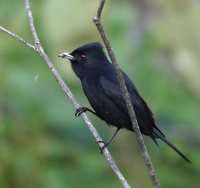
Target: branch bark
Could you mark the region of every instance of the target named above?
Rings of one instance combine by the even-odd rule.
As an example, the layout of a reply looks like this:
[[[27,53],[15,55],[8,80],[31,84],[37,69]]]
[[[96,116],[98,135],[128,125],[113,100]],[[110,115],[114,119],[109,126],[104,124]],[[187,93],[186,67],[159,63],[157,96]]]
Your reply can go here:
[[[17,34],[13,33],[10,31],[1,26],[0,25],[0,30],[5,33],[16,39],[20,42],[22,43],[33,50],[35,50],[35,47],[31,44],[29,43],[19,36]]]
[[[130,98],[125,82],[121,73],[119,65],[118,65],[116,57],[108,37],[101,22],[101,17],[103,9],[105,4],[105,0],[101,0],[97,12],[97,16],[94,17],[93,20],[99,32],[108,52],[108,54],[110,58],[113,65],[114,70],[116,74],[117,80],[119,84],[127,109],[132,123],[133,129],[136,135],[136,138],[141,150],[143,158],[144,158],[148,172],[154,188],[160,188],[160,184],[157,178],[151,159],[148,153],[148,151],[145,145],[137,120]]]
[[[75,109],[79,109],[80,105],[72,93],[69,88],[63,80],[61,76],[45,52],[41,44],[35,28],[34,21],[33,17],[29,0],[25,0],[25,6],[29,21],[31,32],[33,36],[35,45],[33,45],[27,42],[22,38],[16,34],[8,30],[1,26],[0,25],[0,30],[4,32],[10,36],[16,39],[25,45],[39,54],[44,62],[45,62],[55,78],[58,82],[65,94],[67,95]],[[111,155],[108,149],[107,148],[103,150],[103,153],[110,166],[113,170],[119,180],[124,188],[130,188],[130,186],[119,169]],[[102,140],[102,139],[93,125],[85,113],[82,113],[81,116],[84,122],[88,127],[91,132],[97,143]],[[99,144],[100,148],[102,145],[100,142]]]

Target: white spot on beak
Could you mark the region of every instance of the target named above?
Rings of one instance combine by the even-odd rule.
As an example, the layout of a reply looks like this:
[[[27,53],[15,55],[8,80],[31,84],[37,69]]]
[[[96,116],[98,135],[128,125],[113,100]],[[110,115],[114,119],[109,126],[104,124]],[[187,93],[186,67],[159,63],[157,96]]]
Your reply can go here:
[[[66,58],[70,60],[75,60],[75,57],[70,54],[70,52],[64,52],[57,55],[62,58]]]

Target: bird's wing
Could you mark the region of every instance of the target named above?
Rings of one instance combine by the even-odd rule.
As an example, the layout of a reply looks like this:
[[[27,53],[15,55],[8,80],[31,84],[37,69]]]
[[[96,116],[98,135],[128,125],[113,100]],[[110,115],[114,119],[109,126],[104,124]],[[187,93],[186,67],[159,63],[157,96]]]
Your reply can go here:
[[[138,122],[142,132],[147,135],[152,131],[153,127],[155,127],[157,128],[154,123],[153,115],[148,107],[146,103],[139,94],[137,90],[130,79],[122,72],[130,97]],[[112,79],[105,76],[101,76],[100,79],[100,83],[104,90],[106,94],[120,110],[128,115],[126,106],[122,95],[119,87],[116,80],[114,82]]]
[[[100,83],[105,93],[113,102],[114,103],[116,104],[119,109],[123,111],[127,109],[126,108],[123,98],[123,97],[121,93],[120,89],[117,83],[115,82],[117,81],[114,81],[105,76],[101,76],[100,79]]]
[[[113,101],[117,106],[123,110],[126,109],[124,100],[120,89],[116,79],[113,76],[112,78],[107,76],[102,75],[100,78],[100,83],[106,94],[109,98],[113,100]],[[125,83],[127,87],[128,91],[129,92],[131,101],[134,107],[135,108],[139,107],[146,106],[146,104],[144,101],[139,94],[137,90],[132,82],[124,72],[122,72],[122,74],[124,78]],[[143,103],[143,104],[142,106],[141,103]],[[145,104],[144,106],[144,102]]]

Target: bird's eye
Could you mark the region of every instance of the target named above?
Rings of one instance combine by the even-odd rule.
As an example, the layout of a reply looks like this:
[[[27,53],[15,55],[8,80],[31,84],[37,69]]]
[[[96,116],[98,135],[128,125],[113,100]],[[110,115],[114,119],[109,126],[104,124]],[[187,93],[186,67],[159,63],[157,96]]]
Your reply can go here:
[[[86,55],[82,54],[80,57],[80,60],[84,61],[85,59],[86,61]]]

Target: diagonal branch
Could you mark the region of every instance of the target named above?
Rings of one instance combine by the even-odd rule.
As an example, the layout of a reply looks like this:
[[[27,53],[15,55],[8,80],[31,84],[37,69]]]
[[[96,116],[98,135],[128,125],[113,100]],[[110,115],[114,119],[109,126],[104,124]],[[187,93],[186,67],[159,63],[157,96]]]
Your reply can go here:
[[[99,7],[97,11],[97,17],[96,15],[93,19],[94,24],[95,23],[98,30],[107,49],[108,53],[113,65],[120,88],[123,95],[124,100],[130,117],[133,129],[136,135],[136,138],[140,147],[141,151],[147,167],[148,172],[152,182],[154,188],[160,188],[160,184],[156,176],[155,171],[146,147],[141,133],[133,107],[125,82],[121,73],[120,68],[117,62],[116,57],[112,48],[111,44],[102,24],[101,23],[101,17],[105,2],[105,0],[101,0]]]
[[[0,30],[6,33],[21,42],[28,47],[35,51],[40,55],[51,71],[53,75],[58,82],[65,94],[67,95],[71,102],[73,106],[77,109],[81,106],[80,105],[75,98],[67,85],[66,85],[61,76],[45,52],[41,44],[35,28],[34,21],[29,0],[25,0],[25,5],[27,13],[32,34],[34,39],[35,47],[31,44],[27,42],[23,39],[14,33],[11,32],[1,26],[0,25]],[[106,147],[106,149],[102,151],[107,160],[110,166],[113,170],[124,188],[130,188],[130,186],[120,171],[114,160],[111,155],[108,149]],[[96,140],[97,143],[102,140],[98,133],[89,119],[85,113],[80,114],[82,115],[83,120],[88,127],[92,134]],[[101,144],[98,145],[101,147]]]
[[[102,13],[103,8],[105,4],[105,0],[101,0],[100,4],[97,11],[97,18],[100,20]]]
[[[22,38],[16,34],[8,30],[1,26],[0,25],[0,30],[7,34],[16,39],[28,47],[34,50],[35,50],[35,47],[31,44],[26,41]]]
[[[35,43],[35,45],[40,44],[39,38],[36,31],[34,23],[34,19],[33,18],[30,4],[29,0],[25,0],[25,6],[26,10],[29,20],[30,27]]]
[[[53,75],[58,82],[64,92],[68,97],[73,106],[77,109],[81,106],[80,105],[75,98],[67,85],[66,85],[61,76],[57,70],[44,52],[44,50],[41,54],[39,53],[40,57],[41,55],[43,59],[50,69]],[[122,174],[111,155],[107,148],[106,147],[103,151],[103,153],[105,156],[110,166],[113,170],[124,188],[130,188],[129,184],[128,183]],[[97,131],[85,113],[82,113],[81,115],[83,119],[83,120],[88,127],[95,139],[97,143],[102,140]],[[10,36],[16,39],[21,42],[28,47],[37,52],[39,52],[34,46],[27,42],[25,40],[14,33],[8,30],[1,26],[0,25],[0,30],[4,32]]]

